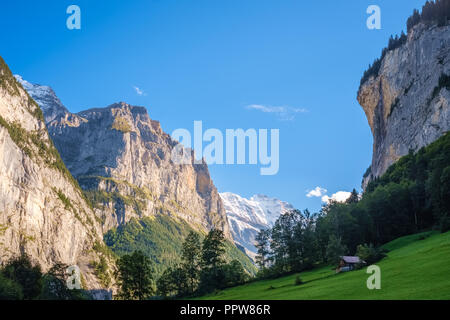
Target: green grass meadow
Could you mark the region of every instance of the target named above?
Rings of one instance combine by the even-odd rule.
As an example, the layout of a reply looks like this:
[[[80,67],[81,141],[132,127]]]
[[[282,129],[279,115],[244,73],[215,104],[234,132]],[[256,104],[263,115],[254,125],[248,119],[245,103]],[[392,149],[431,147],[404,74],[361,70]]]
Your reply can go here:
[[[312,300],[330,299],[334,300],[401,299],[450,299],[450,233],[427,232],[399,238],[383,246],[389,250],[387,257],[377,263],[381,270],[381,289],[368,290],[366,283],[370,274],[366,274],[367,268],[345,273],[336,274],[332,266],[324,267],[299,274],[304,283],[300,285],[295,285],[295,280],[298,274],[291,275],[277,279],[257,281],[240,286],[231,288],[200,298],[207,300]]]

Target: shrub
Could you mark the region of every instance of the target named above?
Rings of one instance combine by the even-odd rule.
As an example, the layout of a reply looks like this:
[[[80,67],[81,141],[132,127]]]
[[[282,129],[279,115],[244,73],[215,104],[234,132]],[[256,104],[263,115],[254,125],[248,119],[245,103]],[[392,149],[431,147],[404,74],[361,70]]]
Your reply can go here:
[[[7,262],[2,271],[4,277],[17,283],[22,287],[23,297],[25,299],[34,299],[40,294],[42,285],[42,275],[41,268],[39,264],[34,264],[31,260],[26,254],[22,254],[20,257],[14,258]]]
[[[0,273],[0,300],[19,300],[23,299],[23,294],[21,286],[17,283],[5,277]]]
[[[386,251],[380,247],[374,247],[371,243],[370,245],[364,244],[362,245],[358,245],[356,254],[360,259],[365,261],[369,265],[374,263],[382,259],[386,256]]]

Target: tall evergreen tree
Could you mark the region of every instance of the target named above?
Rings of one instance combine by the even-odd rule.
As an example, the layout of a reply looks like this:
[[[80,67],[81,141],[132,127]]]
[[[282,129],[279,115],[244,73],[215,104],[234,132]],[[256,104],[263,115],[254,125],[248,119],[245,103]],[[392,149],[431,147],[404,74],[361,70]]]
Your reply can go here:
[[[118,282],[120,286],[119,297],[126,300],[143,300],[149,298],[154,292],[152,284],[153,279],[152,276],[152,267],[150,259],[140,251],[136,251],[129,255],[125,255],[120,258],[117,263],[118,268],[117,275]]]
[[[346,201],[347,204],[356,203],[359,201],[359,195],[357,191],[355,190],[357,189],[353,189],[349,197]]]
[[[271,230],[269,229],[264,229],[259,231],[255,238],[256,243],[255,246],[257,249],[256,263],[261,269],[265,269],[268,265],[270,257],[269,258],[270,250],[270,238]]]
[[[199,292],[204,293],[210,292],[214,290],[223,288],[226,284],[226,279],[224,269],[225,262],[223,256],[225,252],[225,240],[223,232],[217,229],[213,229],[208,234],[203,241],[202,248],[202,253],[201,270]]]
[[[223,256],[225,252],[225,242],[224,244],[225,239],[224,235],[222,231],[217,229],[212,229],[208,234],[203,241],[202,250],[202,259],[201,263],[203,268],[216,268],[223,264],[224,264],[224,260]]]
[[[201,254],[201,249],[200,238],[198,234],[192,231],[191,231],[185,240],[183,244],[182,255],[182,268],[186,274],[186,278],[188,286],[187,290],[191,294],[196,290],[198,285],[199,279],[200,270]]]

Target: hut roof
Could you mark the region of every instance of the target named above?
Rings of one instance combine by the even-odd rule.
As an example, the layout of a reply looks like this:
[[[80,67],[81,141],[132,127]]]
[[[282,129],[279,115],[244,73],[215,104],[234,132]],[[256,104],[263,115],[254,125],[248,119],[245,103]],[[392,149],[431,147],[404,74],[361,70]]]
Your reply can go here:
[[[356,263],[360,263],[362,262],[358,256],[342,256],[342,260],[347,263],[355,264]]]

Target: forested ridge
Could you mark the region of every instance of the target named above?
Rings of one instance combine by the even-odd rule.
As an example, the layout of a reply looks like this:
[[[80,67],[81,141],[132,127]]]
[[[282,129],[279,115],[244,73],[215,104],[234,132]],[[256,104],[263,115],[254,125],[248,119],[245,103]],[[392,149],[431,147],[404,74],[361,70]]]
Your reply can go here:
[[[257,237],[258,263],[261,268],[260,273],[262,277],[273,276],[310,269],[321,264],[334,263],[343,255],[358,255],[367,260],[374,261],[383,257],[383,253],[379,246],[396,238],[424,230],[435,229],[444,232],[450,230],[450,133],[447,132],[439,139],[415,153],[411,152],[392,165],[384,175],[370,183],[362,197],[354,190],[346,203],[331,202],[323,207],[320,212],[312,214],[307,209],[303,212],[295,210],[279,217],[273,228],[261,231]]]

